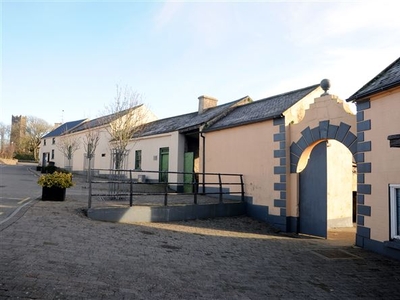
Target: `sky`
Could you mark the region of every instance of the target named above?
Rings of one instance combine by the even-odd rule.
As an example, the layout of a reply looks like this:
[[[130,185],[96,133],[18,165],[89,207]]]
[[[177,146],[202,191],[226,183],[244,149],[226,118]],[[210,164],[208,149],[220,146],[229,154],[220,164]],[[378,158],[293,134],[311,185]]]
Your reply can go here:
[[[10,125],[12,115],[31,116],[42,119],[51,124],[101,116],[116,97],[116,86],[127,87],[140,94],[142,102],[160,119],[192,112],[198,110],[198,97],[202,95],[212,96],[222,104],[247,96],[257,100],[320,83],[325,77],[331,81],[330,93],[345,100],[400,56],[400,1],[349,1],[345,2],[307,1],[146,1],[1,1],[2,24],[1,29],[1,78],[0,123]]]

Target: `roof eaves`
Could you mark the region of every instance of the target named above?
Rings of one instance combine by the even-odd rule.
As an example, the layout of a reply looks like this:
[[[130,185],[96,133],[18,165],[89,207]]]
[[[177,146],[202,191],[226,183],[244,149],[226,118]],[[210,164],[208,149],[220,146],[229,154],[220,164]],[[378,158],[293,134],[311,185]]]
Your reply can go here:
[[[181,129],[178,130],[179,133],[186,133],[197,130],[202,126],[202,123],[194,125],[193,126],[185,127]]]
[[[367,92],[358,94],[359,91],[363,89],[366,85],[345,101],[347,102],[358,102],[366,100],[372,95],[376,94],[380,92],[383,92],[396,87],[400,86],[400,79],[399,81],[374,89]]]

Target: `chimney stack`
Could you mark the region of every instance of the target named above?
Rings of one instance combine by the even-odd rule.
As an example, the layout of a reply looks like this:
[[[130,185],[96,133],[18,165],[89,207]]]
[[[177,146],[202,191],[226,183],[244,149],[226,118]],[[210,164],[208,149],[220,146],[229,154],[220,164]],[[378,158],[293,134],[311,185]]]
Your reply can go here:
[[[211,97],[203,95],[198,97],[199,101],[198,114],[202,114],[204,111],[205,110],[209,108],[216,107],[217,105],[218,100],[212,97]]]

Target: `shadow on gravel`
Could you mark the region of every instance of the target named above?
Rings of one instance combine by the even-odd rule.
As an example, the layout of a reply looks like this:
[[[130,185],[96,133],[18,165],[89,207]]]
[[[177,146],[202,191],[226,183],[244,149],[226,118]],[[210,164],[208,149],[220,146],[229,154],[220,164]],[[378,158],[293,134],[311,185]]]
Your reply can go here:
[[[267,224],[250,218],[246,216],[239,216],[237,217],[230,217],[206,219],[202,219],[164,223],[150,222],[138,222],[130,224],[123,224],[127,226],[142,227],[141,232],[152,234],[154,230],[167,230],[177,232],[209,236],[215,236],[237,238],[271,239],[285,239],[290,238],[313,240],[316,238],[305,236],[301,236],[294,233],[287,233],[281,232],[277,229]]]

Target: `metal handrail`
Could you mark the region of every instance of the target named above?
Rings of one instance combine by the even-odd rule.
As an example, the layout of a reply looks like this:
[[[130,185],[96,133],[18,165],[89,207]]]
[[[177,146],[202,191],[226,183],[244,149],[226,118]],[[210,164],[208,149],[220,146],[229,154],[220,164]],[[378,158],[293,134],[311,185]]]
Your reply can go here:
[[[127,170],[105,169],[96,169],[92,172],[105,172],[99,178],[103,176],[113,177],[113,175],[117,175],[121,177],[120,179],[112,178],[113,179],[97,180],[93,179],[92,174],[89,174],[89,208],[91,208],[91,197],[110,196],[110,193],[93,193],[93,184],[116,184],[129,185],[129,192],[121,192],[121,189],[111,195],[116,197],[129,196],[129,205],[133,207],[133,195],[164,195],[164,206],[168,206],[168,195],[193,195],[193,203],[197,205],[197,195],[219,195],[219,202],[223,204],[223,195],[240,194],[241,201],[244,202],[245,193],[244,192],[244,183],[242,174],[222,173],[208,173],[163,171],[162,173],[182,175],[189,174],[192,176],[192,182],[177,181],[175,182],[168,181],[169,176],[167,176],[167,182],[161,182],[157,181],[153,182],[139,182],[138,179],[133,179],[133,174],[159,174],[162,172],[147,170]],[[165,185],[165,191],[161,192],[154,192],[148,191],[140,192],[134,191],[133,186],[141,184],[152,185]],[[193,192],[184,192],[170,191],[169,186],[180,186],[191,185]],[[218,181],[197,182],[196,180],[200,175],[204,178],[217,177]],[[221,179],[227,176],[240,178],[238,182],[230,181],[225,182]],[[229,186],[240,186],[240,191],[231,191]],[[218,187],[218,192],[212,191],[207,191],[207,188]],[[199,192],[199,187],[200,183],[203,187],[203,191]],[[228,188],[228,191],[224,191],[224,188]]]

